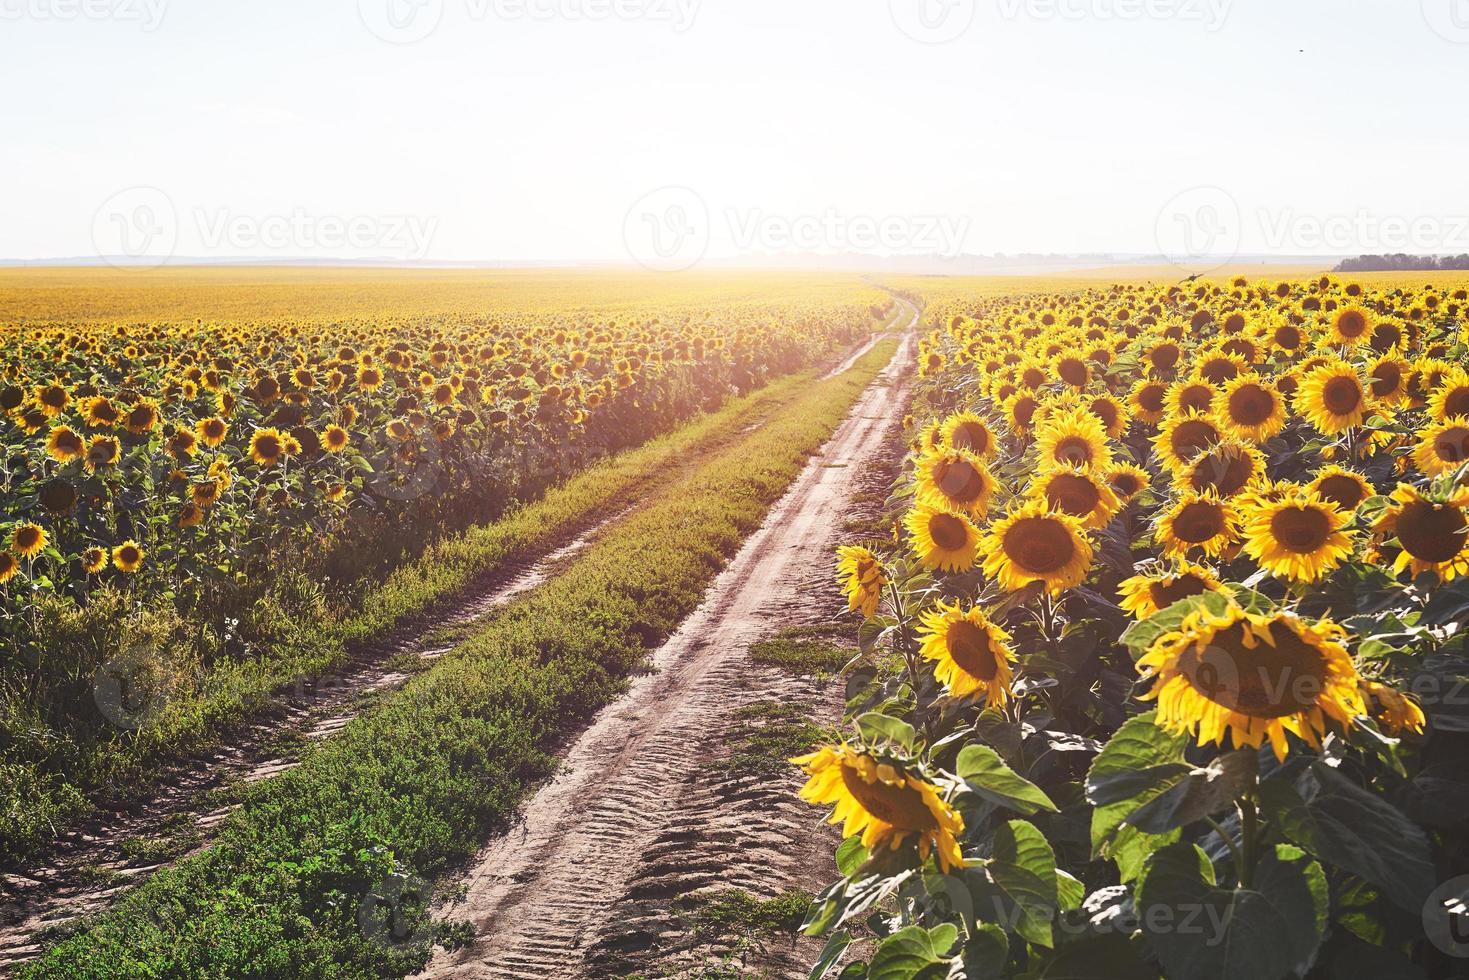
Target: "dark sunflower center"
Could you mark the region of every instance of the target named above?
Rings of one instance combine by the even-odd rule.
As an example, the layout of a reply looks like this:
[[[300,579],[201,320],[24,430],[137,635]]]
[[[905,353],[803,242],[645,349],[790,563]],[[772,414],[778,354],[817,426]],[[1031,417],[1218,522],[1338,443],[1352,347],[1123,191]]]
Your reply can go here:
[[[1068,358],[1061,361],[1058,366],[1058,373],[1062,380],[1071,386],[1078,387],[1085,385],[1088,379],[1088,369],[1083,361],[1073,358]]]
[[[1072,465],[1089,465],[1095,460],[1094,447],[1085,437],[1072,435],[1064,437],[1057,441],[1053,450],[1053,457],[1056,462]]]
[[[1384,323],[1379,325],[1373,330],[1372,345],[1378,352],[1386,352],[1396,345],[1401,338],[1401,332],[1395,325]]]
[[[1372,372],[1372,393],[1379,397],[1386,397],[1395,393],[1402,384],[1402,372],[1399,365],[1390,362],[1386,362],[1376,366]]]
[[[1164,369],[1173,367],[1178,361],[1181,355],[1181,351],[1177,346],[1170,344],[1164,344],[1154,349],[1150,355],[1150,359],[1155,366]]]
[[[1450,417],[1469,415],[1469,387],[1458,387],[1449,393],[1445,401],[1445,416]]]
[[[1225,455],[1210,453],[1200,458],[1196,464],[1191,477],[1191,483],[1196,490],[1214,488],[1222,497],[1232,496],[1248,485],[1255,473],[1252,460],[1247,456],[1236,454]]]
[[[130,565],[136,563],[140,557],[137,549],[131,546],[124,546],[118,554],[118,561],[124,565]]]
[[[952,500],[968,503],[976,501],[984,494],[985,482],[980,472],[968,461],[961,459],[940,461],[935,468],[935,483],[946,496]]]
[[[1068,528],[1059,521],[1044,516],[1019,520],[1004,533],[1003,546],[1006,555],[1025,572],[1040,575],[1052,574],[1064,568],[1076,556],[1076,546]]]
[[[43,506],[52,513],[65,513],[71,510],[77,500],[77,491],[69,482],[59,479],[54,479],[43,486],[40,492],[39,499]]]
[[[1219,439],[1219,432],[1211,422],[1201,419],[1188,419],[1177,425],[1170,434],[1170,445],[1174,453],[1183,460],[1191,460],[1213,446]]]
[[[1092,404],[1092,412],[1109,431],[1118,423],[1118,411],[1115,405],[1107,401],[1097,401]]]
[[[1017,423],[1021,425],[1028,425],[1032,420],[1038,404],[1032,399],[1024,398],[1016,402],[1012,414]]]
[[[1175,537],[1188,544],[1199,544],[1209,541],[1225,531],[1225,522],[1223,508],[1213,501],[1194,501],[1184,506],[1175,518],[1172,525],[1172,531]]]
[[[1151,583],[1149,588],[1151,598],[1158,609],[1162,610],[1175,603],[1209,590],[1209,585],[1201,578],[1192,572]]]
[[[967,620],[959,620],[950,624],[946,637],[946,644],[951,657],[967,674],[985,681],[990,681],[996,676],[998,669],[997,659],[991,647],[988,632]]]
[[[1202,651],[1190,648],[1180,660],[1179,668],[1194,689],[1211,701],[1243,714],[1266,719],[1288,716],[1316,707],[1325,685],[1326,665],[1321,651],[1301,640],[1289,627],[1277,623],[1270,626],[1274,646],[1260,639],[1251,647],[1246,645],[1243,625],[1237,624],[1215,634],[1211,644]]]
[[[1208,385],[1190,385],[1181,392],[1179,400],[1180,407],[1186,411],[1207,412],[1212,404],[1214,392]]]
[[[68,430],[60,430],[55,437],[55,444],[58,450],[67,453],[76,453],[82,449],[82,442],[79,436]]]
[[[1361,404],[1362,392],[1356,378],[1337,376],[1327,381],[1322,390],[1323,404],[1333,415],[1344,416],[1355,412]]]
[[[1261,425],[1270,419],[1275,409],[1275,400],[1270,392],[1258,384],[1245,384],[1232,392],[1228,400],[1228,410],[1232,421],[1238,425],[1251,427]]]
[[[1331,524],[1327,515],[1316,507],[1291,507],[1283,509],[1273,516],[1270,527],[1272,536],[1280,545],[1291,551],[1304,554],[1314,552],[1326,543],[1331,533]]]
[[[1109,481],[1112,489],[1126,497],[1132,497],[1141,490],[1141,482],[1135,474],[1129,471],[1120,471],[1111,475]]]
[[[893,786],[881,782],[867,783],[856,770],[844,764],[842,768],[843,783],[846,789],[869,814],[897,829],[922,832],[937,829],[937,824],[918,791],[908,786]]]
[[[1321,481],[1317,486],[1318,494],[1345,510],[1354,510],[1366,496],[1360,484],[1351,478],[1339,475],[1332,475]]]
[[[1149,385],[1139,390],[1138,402],[1144,409],[1150,412],[1162,411],[1164,407],[1164,400],[1166,389],[1160,385]]]
[[[1367,330],[1367,319],[1361,312],[1354,310],[1346,310],[1338,317],[1337,326],[1339,333],[1344,337],[1353,339],[1362,335]]]
[[[1277,329],[1274,334],[1274,339],[1277,345],[1286,350],[1293,350],[1301,344],[1301,332],[1293,326],[1284,326]]]
[[[20,550],[27,550],[35,547],[38,543],[40,539],[40,531],[33,527],[23,527],[16,532],[15,537],[15,545]]]
[[[260,455],[268,459],[273,458],[279,455],[281,451],[281,443],[275,436],[264,436],[257,441],[256,447]]]
[[[1440,563],[1451,561],[1463,550],[1466,539],[1469,535],[1469,525],[1463,513],[1456,507],[1423,501],[1411,503],[1404,508],[1397,521],[1397,533],[1400,543],[1411,556],[1423,562]]]
[[[953,436],[953,443],[958,448],[966,449],[977,454],[982,454],[988,450],[990,437],[989,433],[985,426],[972,422],[966,422],[956,427]]]
[[[1238,366],[1231,360],[1220,358],[1208,362],[1201,368],[1201,374],[1211,382],[1215,384],[1221,384],[1236,377],[1239,372]]]
[[[1049,505],[1077,517],[1084,517],[1092,513],[1097,507],[1101,500],[1099,491],[1093,481],[1080,475],[1063,473],[1052,477],[1046,486],[1046,496]]]
[[[930,517],[929,526],[930,536],[939,547],[947,551],[959,550],[966,544],[968,537],[964,523],[957,517],[947,514],[935,514]]]

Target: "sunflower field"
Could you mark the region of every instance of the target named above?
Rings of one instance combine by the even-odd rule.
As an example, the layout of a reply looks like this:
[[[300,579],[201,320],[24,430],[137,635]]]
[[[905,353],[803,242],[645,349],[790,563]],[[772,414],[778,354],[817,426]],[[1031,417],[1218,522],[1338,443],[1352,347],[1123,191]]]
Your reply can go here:
[[[893,538],[842,547],[837,572],[862,627],[862,650],[847,667],[851,735],[796,759],[809,777],[801,795],[841,828],[837,880],[818,897],[805,931],[828,940],[812,977],[907,977],[1277,980],[1288,977],[1432,978],[1467,975],[1469,869],[1469,383],[1464,288],[1363,286],[1328,278],[1263,284],[1241,278],[931,303],[905,474],[895,492]]]
[[[9,318],[0,347],[0,700],[0,813],[27,822],[7,801],[55,797],[56,780],[105,763],[107,745],[133,735],[99,713],[94,677],[120,658],[134,684],[178,704],[209,688],[221,665],[269,662],[320,623],[349,616],[367,587],[447,534],[488,521],[614,451],[642,443],[727,400],[829,358],[873,330],[892,304],[888,295],[857,281],[710,282],[665,293],[649,282],[601,286],[595,277],[505,283],[492,275],[455,279],[427,276],[405,281],[395,305],[376,312],[356,305],[359,292],[375,303],[399,288],[389,274],[364,282],[345,272],[330,299],[319,282],[237,283],[229,271],[146,281],[112,295],[88,281],[52,292],[26,280],[1,294]],[[208,320],[178,316],[190,304],[247,311],[255,289],[264,295],[258,312]],[[165,313],[157,320],[114,319],[94,312],[149,304]],[[439,293],[452,296],[443,313],[414,313]],[[281,317],[277,307],[291,303],[318,311]]]

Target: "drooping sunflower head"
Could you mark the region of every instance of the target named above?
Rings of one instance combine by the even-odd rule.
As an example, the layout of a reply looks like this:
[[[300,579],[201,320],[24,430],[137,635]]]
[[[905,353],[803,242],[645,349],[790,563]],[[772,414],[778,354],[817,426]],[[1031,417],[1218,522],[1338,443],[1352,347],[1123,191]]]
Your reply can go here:
[[[1119,583],[1120,606],[1139,620],[1146,619],[1177,602],[1208,592],[1223,592],[1223,586],[1217,575],[1205,566],[1182,560],[1171,565],[1163,565],[1154,571],[1141,573]]]
[[[1122,506],[1103,472],[1067,467],[1057,467],[1039,472],[1030,488],[1029,495],[1045,501],[1049,509],[1059,511],[1081,520],[1085,528],[1092,529],[1104,528]]]
[[[1272,502],[1260,502],[1246,512],[1243,548],[1260,566],[1279,578],[1300,583],[1314,582],[1335,568],[1353,552],[1352,540],[1343,530],[1351,515],[1313,493],[1303,492]]]
[[[982,461],[990,460],[998,453],[998,446],[993,430],[983,418],[976,414],[968,412],[961,412],[950,416],[944,421],[941,431],[943,441],[947,446],[969,452]]]
[[[857,546],[840,546],[838,550],[837,575],[847,597],[849,611],[860,611],[865,619],[871,619],[876,613],[883,589],[888,581],[879,557],[868,548]]]
[[[1369,404],[1367,389],[1357,371],[1352,365],[1341,362],[1322,364],[1308,372],[1301,382],[1295,396],[1295,409],[1320,432],[1328,436],[1334,436],[1361,424],[1365,417]]]
[[[1112,452],[1105,430],[1098,418],[1082,408],[1053,413],[1037,430],[1036,442],[1039,459],[1038,468],[1042,470],[1058,467],[1090,471],[1107,469],[1112,463]]]
[[[1197,456],[1177,474],[1177,481],[1183,488],[1199,492],[1211,490],[1221,497],[1232,497],[1253,486],[1266,476],[1266,465],[1264,455],[1251,444],[1237,439],[1224,439]]]
[[[1286,424],[1286,412],[1283,395],[1256,375],[1245,373],[1225,383],[1218,401],[1215,419],[1227,433],[1238,438],[1255,442],[1264,442],[1279,433]]]
[[[965,450],[939,447],[926,452],[917,462],[916,475],[918,497],[937,506],[958,512],[982,517],[986,512],[996,486],[995,480],[983,462]]]
[[[957,699],[973,699],[983,694],[988,705],[1003,706],[1011,696],[1012,664],[1014,657],[1009,635],[997,625],[991,622],[978,607],[965,611],[957,605],[940,604],[921,615],[920,622],[921,655],[935,664],[934,673],[949,695]]]
[[[964,829],[962,817],[941,797],[939,788],[901,761],[884,761],[854,746],[830,745],[790,761],[803,767],[810,777],[800,792],[801,799],[814,805],[835,805],[828,823],[841,825],[844,838],[860,834],[863,846],[873,853],[885,848],[895,851],[911,837],[916,843],[920,862],[935,853],[944,872],[965,867],[958,840]]]
[[[1063,512],[1052,510],[1044,499],[1032,499],[1015,508],[991,526],[984,542],[984,571],[1008,590],[1017,591],[1032,582],[1040,582],[1053,597],[1081,583],[1090,569],[1094,552],[1081,521],[1077,518]]]
[[[1414,461],[1422,472],[1430,476],[1436,476],[1457,471],[1469,458],[1469,416],[1453,416],[1425,426],[1413,454]]]
[[[1182,415],[1172,415],[1163,422],[1158,433],[1152,440],[1157,455],[1167,468],[1176,473],[1182,471],[1196,458],[1221,441],[1224,436],[1222,430],[1209,416],[1194,412]]]
[[[1231,602],[1219,613],[1202,607],[1190,613],[1178,629],[1161,636],[1137,664],[1141,675],[1154,683],[1144,698],[1157,701],[1156,723],[1167,731],[1196,733],[1198,745],[1223,745],[1227,735],[1235,746],[1258,748],[1267,738],[1279,760],[1286,759],[1289,732],[1317,748],[1330,723],[1348,729],[1365,712],[1357,671],[1344,644],[1346,632],[1330,621],[1309,623],[1286,611],[1251,613]]]
[[[953,572],[967,571],[974,566],[979,544],[979,532],[967,517],[920,501],[904,518],[912,546],[920,561],[927,568]]]
[[[1399,574],[1408,569],[1414,577],[1432,571],[1444,582],[1469,573],[1469,488],[1459,488],[1447,494],[1427,495],[1409,484],[1401,484],[1391,495],[1391,503],[1374,525],[1374,530],[1379,536],[1395,538],[1401,550],[1395,562],[1395,572]]]
[[[1376,681],[1363,681],[1361,691],[1366,707],[1366,712],[1387,735],[1397,736],[1405,732],[1423,734],[1426,726],[1426,718],[1421,707],[1415,700],[1390,686]]]
[[[1201,492],[1185,491],[1158,518],[1155,534],[1163,555],[1182,558],[1196,551],[1212,558],[1221,556],[1237,539],[1239,534],[1239,515],[1233,503],[1221,499],[1211,491]]]

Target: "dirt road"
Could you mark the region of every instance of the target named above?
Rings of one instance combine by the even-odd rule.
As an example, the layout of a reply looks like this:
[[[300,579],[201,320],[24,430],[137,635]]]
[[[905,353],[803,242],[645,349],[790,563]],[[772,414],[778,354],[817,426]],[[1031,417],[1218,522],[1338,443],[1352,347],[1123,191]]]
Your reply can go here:
[[[661,970],[672,966],[667,952],[680,930],[675,904],[695,893],[737,886],[767,897],[792,884],[814,886],[831,861],[829,843],[813,833],[817,814],[794,799],[791,783],[734,787],[709,778],[707,764],[719,755],[739,709],[763,701],[830,702],[829,685],[794,678],[748,660],[748,647],[787,626],[829,617],[833,554],[865,471],[894,450],[916,345],[910,330],[895,357],[716,582],[703,604],[653,657],[652,669],[603,712],[567,752],[564,772],[526,804],[523,824],[488,846],[466,878],[459,899],[442,913],[449,918],[474,922],[477,936],[470,947],[436,958],[428,976],[557,979],[624,975],[656,958]],[[776,971],[804,976],[793,960]]]

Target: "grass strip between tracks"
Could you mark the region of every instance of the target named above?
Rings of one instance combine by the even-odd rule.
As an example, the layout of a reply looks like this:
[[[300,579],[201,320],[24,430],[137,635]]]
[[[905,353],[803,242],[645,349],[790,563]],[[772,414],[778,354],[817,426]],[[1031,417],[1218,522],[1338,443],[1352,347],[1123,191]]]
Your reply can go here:
[[[495,617],[429,671],[309,755],[298,768],[254,788],[210,849],[161,872],[19,974],[23,977],[382,977],[412,973],[426,962],[432,939],[413,878],[432,879],[470,857],[489,833],[504,823],[530,788],[554,770],[554,745],[620,692],[627,676],[698,605],[707,587],[891,357],[895,342],[885,340],[842,376],[811,384],[761,428],[710,455],[692,473],[615,525],[564,573]]]

